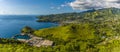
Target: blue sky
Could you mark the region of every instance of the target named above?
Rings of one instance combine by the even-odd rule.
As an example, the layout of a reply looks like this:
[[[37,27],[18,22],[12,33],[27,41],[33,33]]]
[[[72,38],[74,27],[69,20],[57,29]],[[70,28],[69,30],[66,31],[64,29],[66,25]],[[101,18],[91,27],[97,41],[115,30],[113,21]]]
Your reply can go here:
[[[50,14],[62,13],[73,12],[77,12],[75,11],[79,12],[81,10],[73,10],[72,7],[71,7],[67,4],[76,0],[0,0],[0,14],[3,15],[35,15]]]
[[[88,9],[92,9],[95,8],[93,9],[108,8],[112,7],[119,8],[120,8],[120,0],[0,0],[0,15],[36,15],[51,14],[63,13],[74,12],[80,12]]]

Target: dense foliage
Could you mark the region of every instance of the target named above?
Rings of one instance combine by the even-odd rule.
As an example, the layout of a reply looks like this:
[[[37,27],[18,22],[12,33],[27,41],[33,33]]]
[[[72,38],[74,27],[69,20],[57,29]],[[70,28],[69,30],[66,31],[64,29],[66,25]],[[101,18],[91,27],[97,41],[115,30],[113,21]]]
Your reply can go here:
[[[57,46],[58,51],[57,49],[56,51],[64,52],[62,51],[67,52],[73,51],[71,52],[75,52],[74,51],[76,52],[78,51],[85,52],[115,52],[117,51],[115,50],[120,51],[119,48],[120,48],[119,43],[120,45],[120,36],[115,34],[118,32],[113,30],[109,27],[96,26],[96,29],[95,26],[88,23],[89,24],[84,24],[84,23],[82,24],[70,24],[65,26],[61,26],[53,28],[42,29],[42,30],[35,31],[35,35],[46,38],[47,39],[49,39],[55,42],[54,47],[55,49]]]
[[[73,51],[90,52],[119,52],[120,50],[119,51],[120,45],[119,47],[120,41],[120,32],[119,34],[120,30],[119,31],[120,27],[120,9],[114,8],[107,8],[105,9],[93,10],[84,12],[82,13],[70,13],[62,14],[58,14],[43,16],[37,17],[40,19],[37,21],[47,22],[45,21],[49,22],[47,21],[54,22],[61,22],[62,24],[63,25],[58,27],[52,28],[44,29],[36,31],[35,30],[35,35],[49,39],[54,41],[56,46],[56,47],[61,45],[63,46],[59,47],[59,51],[63,51],[63,47],[64,47],[64,51],[66,52]],[[53,20],[50,20],[51,19]]]
[[[17,43],[14,40],[10,41],[2,39],[0,41],[0,51],[7,52],[39,52],[119,52],[120,50],[120,9],[112,8],[106,8],[108,9],[93,10],[80,13],[73,13],[57,14],[42,16],[37,17],[40,19],[37,21],[42,22],[61,22],[60,26],[51,28],[47,28],[33,31],[31,30],[34,30],[29,27],[26,27],[22,29],[22,32],[29,33],[31,33],[37,36],[42,37],[45,39],[48,39],[54,41],[54,46],[48,47],[43,47],[37,48],[39,47],[30,46],[25,43]],[[10,43],[11,42],[13,43]]]
[[[26,34],[35,32],[34,31],[34,29],[30,28],[32,27],[26,26],[21,30],[21,33],[25,33]]]
[[[47,52],[50,51],[51,52],[52,50],[52,48],[48,47],[49,48],[43,47],[40,48],[36,47],[30,46],[27,44],[22,42],[16,41],[18,40],[8,39],[0,39],[0,52],[42,52],[47,51]],[[48,51],[47,50],[48,48]]]

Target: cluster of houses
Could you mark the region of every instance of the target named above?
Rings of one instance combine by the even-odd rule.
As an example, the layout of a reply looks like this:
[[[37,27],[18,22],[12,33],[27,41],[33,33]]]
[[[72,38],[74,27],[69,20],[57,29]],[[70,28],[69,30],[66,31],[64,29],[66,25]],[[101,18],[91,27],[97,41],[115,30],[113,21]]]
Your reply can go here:
[[[28,43],[30,46],[34,46],[39,47],[43,46],[47,47],[48,46],[52,46],[53,45],[53,41],[47,40],[44,39],[30,34],[27,35],[31,38],[30,39],[26,39],[18,38],[17,40],[21,41],[22,42]],[[25,35],[21,35],[19,36],[23,36]]]

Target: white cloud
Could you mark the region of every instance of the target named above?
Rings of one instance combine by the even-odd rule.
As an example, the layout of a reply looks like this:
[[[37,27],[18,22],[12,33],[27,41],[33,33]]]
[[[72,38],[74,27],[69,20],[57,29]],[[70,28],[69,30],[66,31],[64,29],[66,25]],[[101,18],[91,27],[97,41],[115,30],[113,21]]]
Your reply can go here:
[[[68,4],[74,9],[89,9],[96,8],[94,9],[105,8],[110,8],[111,7],[120,8],[120,0],[76,0]]]
[[[56,8],[52,6],[53,7],[49,7],[52,9]]]
[[[62,7],[57,7],[56,9],[60,10],[61,8]]]
[[[50,8],[54,10],[55,9],[59,10],[70,5],[68,4],[70,3],[66,2],[58,6],[51,6]]]
[[[7,12],[0,10],[0,14],[5,14]]]
[[[49,7],[54,10],[55,9],[60,10],[62,8],[60,7],[55,7],[51,6],[53,7]]]
[[[60,6],[63,7],[68,6],[63,4]]]
[[[66,4],[61,4],[61,7],[64,7],[69,6],[69,3],[64,3]]]

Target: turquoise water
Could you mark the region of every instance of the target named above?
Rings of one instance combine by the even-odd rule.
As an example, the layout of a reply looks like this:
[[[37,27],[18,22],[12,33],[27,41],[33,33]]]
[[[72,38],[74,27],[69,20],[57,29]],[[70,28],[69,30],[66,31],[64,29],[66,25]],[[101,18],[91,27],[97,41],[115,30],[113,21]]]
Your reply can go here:
[[[27,40],[31,38],[27,35],[17,35],[12,38],[17,39],[26,39]]]
[[[35,29],[39,29],[52,27],[56,26],[59,24],[48,22],[36,22],[37,19],[36,16],[24,15],[5,15],[3,16],[4,15],[0,16],[0,38],[11,38],[17,34],[20,34],[20,30],[25,26],[29,26]]]

